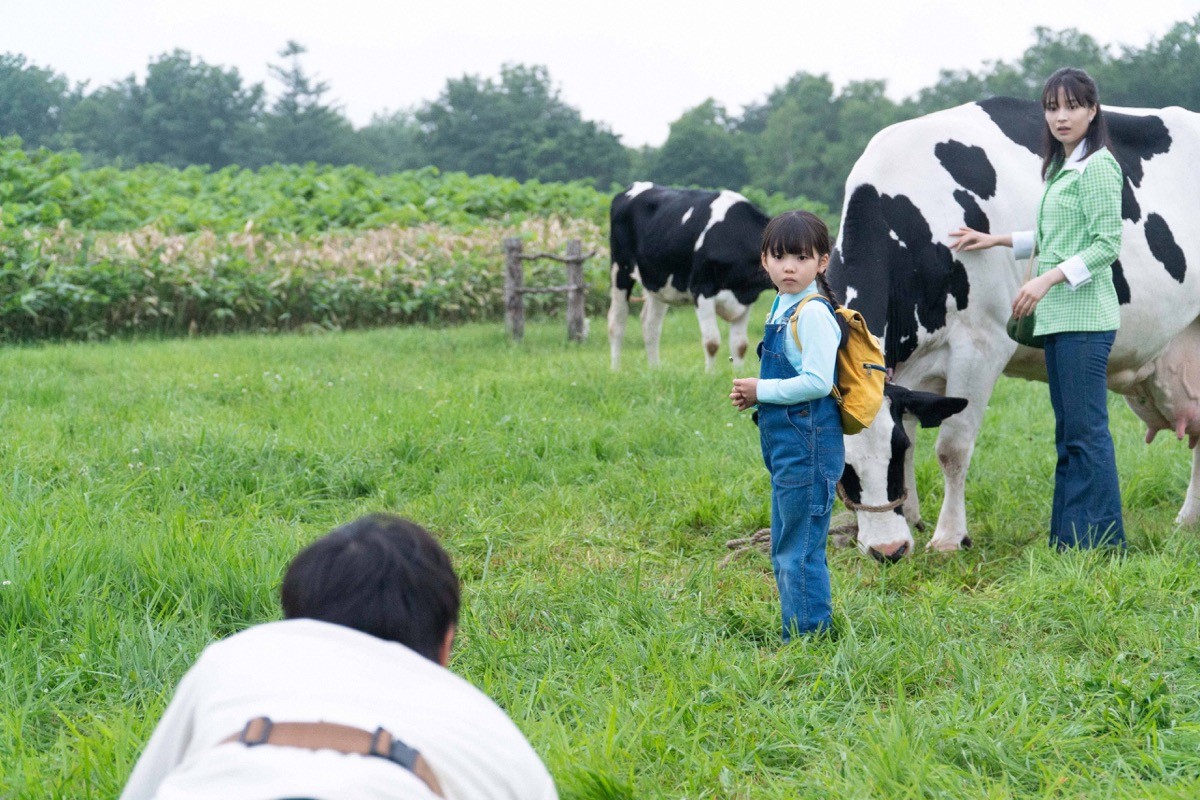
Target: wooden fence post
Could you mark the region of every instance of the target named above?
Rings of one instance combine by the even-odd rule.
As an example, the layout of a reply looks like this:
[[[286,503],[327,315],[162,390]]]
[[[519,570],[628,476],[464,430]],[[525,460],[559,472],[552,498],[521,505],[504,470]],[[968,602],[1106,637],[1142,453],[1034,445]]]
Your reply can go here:
[[[524,313],[522,246],[521,238],[505,238],[504,243],[506,258],[505,287],[506,327],[514,340],[520,342],[523,338],[525,324]]]
[[[568,242],[566,250],[567,292],[567,318],[568,339],[572,341],[583,342],[586,334],[586,326],[582,248],[580,239],[573,239]]]

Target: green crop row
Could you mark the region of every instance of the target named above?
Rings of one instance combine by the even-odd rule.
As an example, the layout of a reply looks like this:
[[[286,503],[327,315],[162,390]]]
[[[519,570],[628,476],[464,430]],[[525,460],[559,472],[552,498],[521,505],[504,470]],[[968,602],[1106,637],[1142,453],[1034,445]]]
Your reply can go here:
[[[75,228],[112,231],[131,230],[151,226],[168,233],[210,230],[221,234],[247,230],[309,234],[330,230],[353,230],[430,224],[471,227],[484,221],[556,216],[585,219],[598,225],[605,223],[610,196],[585,182],[547,183],[439,172],[435,167],[383,176],[355,166],[278,165],[252,170],[230,167],[215,172],[198,166],[180,170],[151,163],[124,170],[113,167],[85,170],[77,152],[23,151],[17,138],[0,139],[0,228],[55,226],[66,220]]]
[[[607,304],[607,247],[601,228],[591,222],[542,218],[513,223],[486,222],[464,232],[442,224],[314,234],[240,232],[230,233],[166,234],[152,227],[124,233],[79,232],[65,226],[50,232],[0,232],[0,340],[95,339],[142,334],[169,336],[243,331],[266,332],[317,327],[333,329],[415,323],[446,324],[504,317],[504,237],[517,236],[527,240],[526,252],[563,252],[568,239],[581,239],[584,251],[598,253],[586,266],[588,314],[601,313]],[[563,265],[552,261],[526,262],[526,285],[563,285]],[[526,307],[531,316],[565,313],[563,295],[526,295]]]

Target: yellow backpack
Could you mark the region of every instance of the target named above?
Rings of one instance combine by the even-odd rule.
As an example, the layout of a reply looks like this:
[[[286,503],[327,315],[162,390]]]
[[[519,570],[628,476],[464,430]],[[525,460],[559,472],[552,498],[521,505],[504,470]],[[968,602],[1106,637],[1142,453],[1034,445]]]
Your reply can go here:
[[[859,433],[870,425],[881,407],[887,373],[881,343],[869,330],[861,313],[845,307],[836,308],[823,296],[815,294],[807,296],[799,303],[789,320],[789,328],[798,347],[803,350],[798,334],[798,315],[807,301],[818,298],[830,306],[842,332],[836,362],[836,380],[832,392],[841,413],[843,432],[848,435]]]

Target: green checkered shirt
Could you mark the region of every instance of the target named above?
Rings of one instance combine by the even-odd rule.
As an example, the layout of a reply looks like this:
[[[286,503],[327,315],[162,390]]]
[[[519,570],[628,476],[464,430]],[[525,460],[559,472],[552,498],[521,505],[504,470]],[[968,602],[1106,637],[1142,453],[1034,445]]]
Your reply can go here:
[[[1037,218],[1038,275],[1044,274],[1074,256],[1082,259],[1092,278],[1073,289],[1066,281],[1053,286],[1036,306],[1035,335],[1065,332],[1116,330],[1120,324],[1118,301],[1113,283],[1111,265],[1119,256],[1122,234],[1122,170],[1108,149],[1101,149],[1075,167],[1059,167],[1047,180]]]

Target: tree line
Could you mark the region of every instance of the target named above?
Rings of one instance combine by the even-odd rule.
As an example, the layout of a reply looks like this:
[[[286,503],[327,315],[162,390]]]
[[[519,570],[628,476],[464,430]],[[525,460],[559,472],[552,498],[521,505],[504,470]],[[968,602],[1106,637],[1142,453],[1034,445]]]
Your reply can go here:
[[[383,174],[424,167],[547,182],[587,179],[603,190],[636,179],[704,187],[745,187],[755,194],[809,199],[838,209],[845,177],[873,134],[889,124],[997,94],[1036,99],[1045,76],[1061,65],[1082,66],[1096,78],[1105,104],[1149,107],[1175,105],[1200,111],[1200,18],[1200,13],[1142,47],[1104,45],[1075,29],[1035,28],[1035,41],[1017,60],[987,62],[978,70],[942,70],[936,83],[901,101],[890,100],[884,80],[853,81],[838,90],[827,75],[800,72],[737,115],[710,98],[678,117],[661,147],[628,148],[604,123],[584,119],[578,110],[565,103],[545,66],[505,64],[497,80],[470,75],[449,79],[438,97],[413,109],[380,115],[356,130],[330,95],[330,87],[303,68],[304,47],[290,41],[269,69],[279,88],[272,103],[263,84],[245,82],[237,69],[211,65],[181,49],[150,61],[143,81],[132,76],[92,91],[18,54],[0,54],[0,136],[19,135],[27,147],[79,150],[89,165],[152,163],[255,168],[274,163],[356,164]]]

